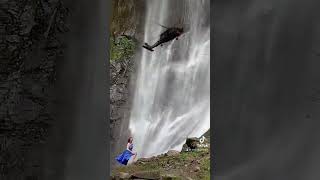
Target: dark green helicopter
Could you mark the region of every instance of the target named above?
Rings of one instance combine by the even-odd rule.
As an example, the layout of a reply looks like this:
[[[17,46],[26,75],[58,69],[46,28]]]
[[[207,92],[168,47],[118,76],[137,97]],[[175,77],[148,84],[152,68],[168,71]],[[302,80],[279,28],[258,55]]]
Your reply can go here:
[[[160,38],[157,42],[152,45],[150,45],[147,43],[145,43],[142,47],[146,48],[147,50],[154,51],[153,48],[154,48],[160,45],[162,46],[164,42],[165,43],[171,41],[175,39],[178,40],[178,37],[184,33],[184,28],[182,27],[166,27],[162,25],[159,25],[165,28],[167,29],[162,33],[160,34]]]

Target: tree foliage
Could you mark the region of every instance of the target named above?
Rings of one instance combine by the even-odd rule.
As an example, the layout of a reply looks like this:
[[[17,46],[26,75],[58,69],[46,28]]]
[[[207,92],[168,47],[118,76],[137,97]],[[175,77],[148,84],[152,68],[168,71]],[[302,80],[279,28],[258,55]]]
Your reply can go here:
[[[111,61],[115,61],[120,60],[127,59],[131,58],[134,53],[135,49],[135,42],[131,39],[128,38],[124,36],[122,36],[115,38],[111,37],[110,40],[110,59]]]

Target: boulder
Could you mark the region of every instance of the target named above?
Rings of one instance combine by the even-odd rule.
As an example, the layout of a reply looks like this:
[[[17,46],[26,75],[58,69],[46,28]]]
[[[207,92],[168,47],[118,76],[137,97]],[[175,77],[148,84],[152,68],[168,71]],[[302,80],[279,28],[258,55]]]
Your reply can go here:
[[[188,138],[186,141],[186,145],[192,150],[196,149],[200,143],[200,142],[199,138],[193,137],[192,138]]]
[[[173,150],[169,150],[166,154],[166,156],[177,156],[181,153],[179,151]]]

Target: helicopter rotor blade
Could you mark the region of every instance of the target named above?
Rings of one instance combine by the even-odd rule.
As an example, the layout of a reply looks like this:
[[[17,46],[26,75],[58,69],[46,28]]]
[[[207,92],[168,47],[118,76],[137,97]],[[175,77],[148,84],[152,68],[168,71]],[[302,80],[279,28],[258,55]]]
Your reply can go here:
[[[167,29],[169,28],[165,26],[158,23],[155,23],[162,27]]]

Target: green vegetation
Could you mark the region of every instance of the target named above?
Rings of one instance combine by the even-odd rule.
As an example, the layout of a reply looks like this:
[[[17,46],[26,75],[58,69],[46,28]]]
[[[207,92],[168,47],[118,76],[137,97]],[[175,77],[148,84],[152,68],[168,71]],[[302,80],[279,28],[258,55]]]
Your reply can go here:
[[[190,178],[196,180],[210,180],[210,154],[208,148],[203,148],[198,151],[190,152],[182,152],[176,156],[170,156],[162,155],[155,157],[144,159],[139,160],[133,164],[127,166],[123,166],[115,168],[112,172],[113,175],[117,175],[121,172],[130,174],[138,172],[148,172],[159,171],[163,175],[172,175],[177,178],[173,179],[185,179]]]
[[[136,44],[135,44],[134,40],[124,36],[121,36],[114,39],[113,37],[110,37],[110,61],[115,61],[119,60],[128,59],[132,57],[134,53]]]
[[[135,21],[135,5],[134,0],[112,0],[112,12],[110,32],[110,61],[114,61],[128,59],[132,57],[134,53],[135,49],[136,43],[132,38],[126,36],[122,36],[127,33],[125,32],[131,31],[135,29],[136,22]]]

